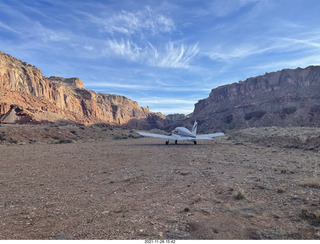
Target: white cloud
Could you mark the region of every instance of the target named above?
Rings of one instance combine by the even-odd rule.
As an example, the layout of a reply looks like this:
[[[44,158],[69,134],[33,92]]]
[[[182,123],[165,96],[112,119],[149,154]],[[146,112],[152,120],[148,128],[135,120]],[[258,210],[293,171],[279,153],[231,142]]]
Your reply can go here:
[[[267,41],[262,42],[258,44],[252,43],[247,43],[240,45],[239,44],[235,45],[225,46],[221,46],[215,47],[215,50],[200,53],[208,57],[213,60],[224,61],[228,61],[232,59],[243,58],[245,58],[252,55],[261,54],[270,51],[278,49],[285,48],[288,46],[286,43],[277,41],[270,41],[268,44]]]
[[[141,103],[148,104],[187,104],[191,105],[190,104],[194,105],[196,102],[189,99],[188,100],[184,99],[175,99],[164,97],[153,97],[149,98],[145,98],[139,99],[140,104]]]
[[[118,89],[118,88],[122,89],[137,90],[141,90],[160,91],[181,92],[191,92],[189,91],[196,92],[210,92],[212,88],[201,88],[193,86],[188,86],[184,87],[180,86],[158,86],[133,84],[125,83],[117,83],[101,81],[97,81],[95,82],[88,82],[86,83],[88,88],[114,88]]]
[[[142,85],[130,84],[119,83],[105,82],[90,82],[92,83],[87,83],[88,88],[89,87],[102,88],[118,88],[122,89],[139,90],[151,90],[155,89],[155,87]]]
[[[226,1],[217,0],[211,1],[213,0],[209,1],[208,0],[207,10],[205,11],[208,11],[213,15],[216,17],[225,17],[230,15],[237,11],[242,7],[245,5],[252,3],[258,3],[264,1],[262,0],[224,0]],[[267,0],[269,1],[271,0]]]
[[[103,32],[109,34],[105,43],[105,47],[102,47],[102,54],[110,57],[115,56],[130,61],[136,62],[150,66],[156,67],[173,68],[189,68],[190,64],[193,59],[199,52],[198,43],[189,45],[171,41],[163,41],[170,39],[165,35],[155,37],[155,35],[166,34],[170,33],[176,28],[172,19],[166,16],[156,12],[149,7],[146,7],[141,10],[133,12],[123,10],[117,13],[108,13],[107,17],[96,16],[85,13],[81,13],[87,16],[89,20],[100,28]],[[160,43],[159,38],[163,38]]]
[[[312,56],[302,57],[293,59],[278,61],[280,60],[266,64],[265,64],[254,66],[249,67],[249,68],[257,70],[261,70],[263,72],[270,71],[274,71],[286,68],[298,68],[296,67],[304,68],[311,65],[320,65],[320,55],[310,55]]]
[[[70,39],[69,36],[69,34],[63,31],[59,31],[44,27],[40,23],[36,23],[34,26],[33,31],[32,33],[29,33],[29,35],[36,35],[40,37],[43,41],[55,41],[53,42],[67,41]]]
[[[318,48],[320,48],[320,41],[315,38],[311,39],[303,39],[287,38],[282,38],[280,39],[286,42],[291,44],[292,45],[296,45],[294,46],[299,47],[299,46],[295,44],[302,44],[307,47]]]
[[[176,45],[172,42],[168,42],[163,49],[164,50],[159,50],[154,47],[150,44],[151,49],[149,49],[150,51],[151,56],[150,54],[149,64],[153,66],[161,67],[184,68],[189,68],[189,65],[192,60],[199,52],[198,44],[190,45],[191,46],[180,45]]]
[[[243,44],[223,45],[217,46],[206,51],[201,52],[201,54],[207,56],[211,59],[217,61],[222,61],[226,62],[235,59],[240,59],[255,55],[265,54],[264,53],[277,51],[278,52],[288,52],[297,51],[305,49],[308,49],[316,51],[320,49],[320,42],[316,35],[312,35],[314,38],[305,38],[301,37],[299,38],[277,37],[263,38],[255,40],[255,42],[251,41]]]
[[[159,33],[164,33],[174,31],[175,27],[173,20],[161,14],[155,12],[149,7],[147,7],[142,10],[135,12],[122,11],[107,17],[99,17],[91,15],[87,15],[93,23],[97,24],[100,27],[105,31],[112,34],[118,33],[119,34],[131,35],[136,33],[141,34],[141,32],[146,32],[154,34]]]
[[[8,25],[0,21],[0,28],[2,28],[13,33],[18,34],[19,34],[19,31],[18,31],[14,29]]]
[[[142,53],[142,49],[138,47],[135,43],[129,40],[124,41],[123,39],[119,41],[115,40],[108,40],[107,43],[107,48],[104,50],[105,54],[110,54],[110,52],[112,52],[116,55],[119,56],[121,56],[132,61],[136,61],[137,60],[141,57]]]
[[[158,48],[154,46],[150,43],[146,46],[141,47],[137,44],[130,40],[125,40],[121,39],[120,41],[114,40],[107,40],[107,47],[104,51],[104,54],[109,55],[112,53],[118,56],[131,61],[136,61],[152,66],[156,67],[175,68],[189,68],[190,63],[192,60],[199,52],[198,44],[188,46],[183,44],[176,44],[172,42],[168,42],[163,46]]]

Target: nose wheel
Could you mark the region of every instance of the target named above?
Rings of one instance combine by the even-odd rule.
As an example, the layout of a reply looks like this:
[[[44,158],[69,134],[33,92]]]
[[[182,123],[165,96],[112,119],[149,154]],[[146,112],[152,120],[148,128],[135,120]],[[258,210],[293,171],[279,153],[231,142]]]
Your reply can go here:
[[[194,141],[194,145],[198,144],[197,143],[197,141]]]
[[[166,141],[166,145],[170,144],[169,143],[169,141]]]

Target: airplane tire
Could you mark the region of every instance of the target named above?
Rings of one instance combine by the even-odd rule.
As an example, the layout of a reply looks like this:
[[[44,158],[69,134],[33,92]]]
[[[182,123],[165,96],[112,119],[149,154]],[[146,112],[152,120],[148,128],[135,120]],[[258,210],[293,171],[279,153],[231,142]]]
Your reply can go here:
[[[175,140],[175,144],[178,144],[178,142],[179,141]]]
[[[197,143],[197,141],[194,141],[194,145],[198,144]]]
[[[169,143],[169,141],[166,141],[166,145],[170,144]]]

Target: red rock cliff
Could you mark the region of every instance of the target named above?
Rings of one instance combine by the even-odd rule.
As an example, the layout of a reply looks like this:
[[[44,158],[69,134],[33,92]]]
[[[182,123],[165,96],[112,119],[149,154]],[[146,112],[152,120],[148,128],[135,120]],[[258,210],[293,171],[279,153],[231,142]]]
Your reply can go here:
[[[0,52],[0,118],[10,111],[11,105],[23,110],[25,115],[31,118],[28,122],[34,122],[49,121],[54,122],[60,120],[70,120],[79,123],[86,124],[105,123],[115,125],[128,125],[132,127],[147,129],[155,127],[161,127],[165,118],[162,114],[150,112],[148,108],[141,107],[135,102],[123,96],[115,95],[99,94],[95,92],[84,88],[83,83],[79,78],[65,78],[53,76],[49,78],[45,77],[39,69],[2,52]],[[153,125],[149,123],[151,117],[153,121]],[[19,121],[21,117],[17,116]]]
[[[260,76],[249,78],[245,81],[219,87],[212,90],[208,98],[201,100],[196,104],[192,117],[186,123],[191,124],[196,118],[199,122],[199,131],[212,131],[224,129],[235,129],[251,127],[270,126],[320,126],[320,66],[311,66],[304,69],[300,68],[294,69],[286,69],[279,71],[270,73]]]

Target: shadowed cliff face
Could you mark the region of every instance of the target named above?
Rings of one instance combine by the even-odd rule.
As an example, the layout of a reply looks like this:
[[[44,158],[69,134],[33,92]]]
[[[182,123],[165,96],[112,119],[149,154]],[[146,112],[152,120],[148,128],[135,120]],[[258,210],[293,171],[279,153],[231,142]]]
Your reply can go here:
[[[0,52],[0,119],[4,117],[9,111],[12,118],[17,118],[18,122],[22,120],[23,116],[18,116],[14,117],[12,107],[19,108],[28,118],[27,122],[37,122],[46,121],[55,122],[61,120],[69,120],[77,123],[88,124],[105,123],[113,125],[122,125],[127,124],[138,129],[142,124],[144,129],[151,129],[156,123],[159,127],[166,116],[159,113],[151,113],[148,108],[140,107],[137,103],[123,96],[115,95],[99,94],[95,92],[84,88],[83,83],[79,78],[65,78],[53,76],[49,78],[43,76],[40,70],[36,67],[16,59],[9,55]],[[159,121],[155,123],[149,124],[150,116]],[[137,122],[129,124],[132,119]]]
[[[195,106],[193,116],[184,123],[189,125],[196,119],[199,123],[199,132],[232,129],[236,129],[252,127],[271,126],[320,126],[320,66],[311,66],[304,69],[299,68],[295,69],[287,69],[276,72],[268,73],[264,75],[247,79],[245,81],[219,87],[212,90],[208,98],[199,101]]]

